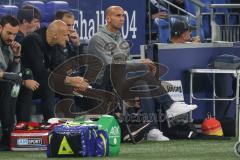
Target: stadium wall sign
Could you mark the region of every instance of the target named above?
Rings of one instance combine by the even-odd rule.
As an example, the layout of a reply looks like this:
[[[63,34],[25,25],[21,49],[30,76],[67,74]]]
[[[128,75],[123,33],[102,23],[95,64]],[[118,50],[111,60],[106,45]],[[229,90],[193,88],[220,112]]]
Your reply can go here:
[[[132,50],[131,48],[131,53],[135,54],[139,54],[139,46],[145,43],[145,18],[146,4],[145,0],[130,0],[126,1],[118,0],[91,0],[91,2],[88,0],[77,0],[72,2],[70,4],[76,18],[75,25],[76,29],[77,28],[80,35],[80,39],[87,41],[97,32],[100,26],[105,24],[104,13],[106,8],[112,5],[118,5],[122,7],[125,11],[125,23],[122,29],[122,34],[124,38],[132,41],[133,45]],[[136,4],[137,1],[137,6]]]

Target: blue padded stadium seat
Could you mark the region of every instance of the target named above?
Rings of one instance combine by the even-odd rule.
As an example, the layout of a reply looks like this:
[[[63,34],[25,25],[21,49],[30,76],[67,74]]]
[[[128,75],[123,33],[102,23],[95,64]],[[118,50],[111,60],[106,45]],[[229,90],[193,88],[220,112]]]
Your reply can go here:
[[[188,0],[184,0],[184,6],[186,10],[194,15],[196,14],[196,12],[195,5]]]
[[[215,13],[218,13],[218,15],[216,15],[215,20],[217,24],[222,25],[226,24],[226,21],[225,21],[227,17],[226,16],[228,13],[228,9],[226,8],[217,8],[216,10],[215,8]],[[216,4],[226,4],[226,0],[213,0],[213,3]]]
[[[208,39],[211,38],[211,29],[210,20],[210,16],[208,15],[204,15],[202,18],[202,28],[204,33],[204,37]]]
[[[44,2],[40,1],[24,1],[21,5],[22,7],[26,5],[31,5],[37,8],[40,12],[43,20],[44,20],[45,14],[45,6]]]
[[[58,10],[70,10],[70,8],[68,2],[64,1],[51,1],[45,4],[46,9],[45,7],[46,11],[46,22],[50,22],[54,20],[55,14]]]
[[[9,4],[9,0],[1,0],[0,3],[2,5],[4,5]]]
[[[228,12],[230,11],[226,8],[221,8],[214,10],[217,12],[223,13],[227,21],[228,22],[223,23],[226,24],[228,23],[229,24],[235,25],[233,24],[238,24],[238,20],[239,16],[238,14],[232,14]],[[213,0],[213,3],[218,4],[226,4],[231,3],[230,0]],[[219,25],[219,21],[222,22],[218,19],[220,19],[218,15],[216,18],[216,20]],[[224,16],[222,15],[221,15],[222,17]],[[228,17],[225,16],[229,15],[228,16]]]
[[[199,37],[200,35],[201,42],[205,42],[205,37],[204,32],[202,27],[201,27],[198,29],[200,33]],[[196,20],[192,18],[187,17],[189,18],[187,19],[189,24],[192,26],[196,26],[197,24],[196,25]],[[192,32],[192,37],[195,37],[197,34],[197,30],[193,31]]]
[[[200,10],[204,13],[210,13],[211,11],[210,7],[208,6],[213,3],[212,2],[211,0],[199,0],[206,5],[205,6],[205,7]]]
[[[9,14],[16,17],[17,13],[19,9],[17,6],[13,5],[0,5],[0,17],[5,16],[3,15]]]
[[[212,3],[215,4],[225,4],[228,2],[225,0],[213,0]],[[228,9],[226,8],[218,8],[214,11],[224,13],[228,13]]]
[[[90,2],[92,1],[87,2],[89,1],[84,2],[86,1],[78,0],[44,0],[45,3],[47,3],[51,1],[64,1],[68,3],[71,9],[79,9],[79,7],[82,8],[84,8],[84,6],[89,6],[89,2]],[[92,6],[93,8],[96,6]]]
[[[231,25],[238,25],[239,23],[239,14],[237,13],[231,14],[231,12],[228,18],[228,24]]]
[[[205,7],[201,9],[202,13],[202,28],[204,33],[204,37],[208,39],[212,38],[211,37],[211,29],[210,20],[210,16],[211,10],[209,6],[212,2],[211,0],[201,0],[201,2],[205,4]]]
[[[158,26],[158,34],[159,42],[162,43],[168,43],[168,41],[170,37],[170,27],[169,22],[163,19],[157,19],[154,21]]]
[[[232,14],[231,15],[231,11],[226,8],[220,8],[222,9],[217,9],[216,12],[222,12],[226,15],[225,16],[227,16],[227,14],[229,14],[228,17],[226,17],[227,22],[225,23],[227,24],[234,25],[238,24],[239,15],[238,13]],[[214,3],[219,4],[227,4],[232,2],[229,0],[213,0]]]

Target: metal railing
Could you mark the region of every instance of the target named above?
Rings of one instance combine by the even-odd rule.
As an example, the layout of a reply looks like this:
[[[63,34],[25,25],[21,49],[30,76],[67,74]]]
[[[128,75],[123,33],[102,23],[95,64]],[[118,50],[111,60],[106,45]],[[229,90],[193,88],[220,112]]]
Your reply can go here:
[[[192,18],[196,18],[196,16],[183,9],[172,3],[167,0],[161,0],[164,2],[168,4],[168,6],[172,6],[173,7],[179,10],[180,11],[181,11],[189,16],[194,17]],[[168,8],[169,8],[170,7],[168,7]]]
[[[186,14],[186,16],[190,16],[192,18],[196,20],[197,33],[198,37],[200,35],[200,31],[199,29],[201,25],[201,8],[206,6],[201,2],[197,0],[190,0],[190,2],[194,4],[196,8],[196,15],[194,15],[191,13],[183,9],[172,3],[167,0],[162,0],[162,2],[165,2],[168,6],[168,10],[170,10],[170,6],[176,8],[178,10],[178,14],[180,11]],[[148,19],[149,18],[148,22],[149,20],[148,26],[149,30],[147,31],[149,32],[148,35],[149,43],[152,43],[152,36],[151,34],[152,30],[151,26],[152,28],[151,19],[151,15],[149,14],[149,15]],[[149,12],[151,12],[151,3],[149,0],[148,7]],[[169,18],[172,16],[170,15],[169,15],[165,18]]]
[[[170,6],[174,7],[175,8],[179,11],[180,11],[193,18],[196,19],[196,16],[190,13],[183,9],[172,3],[167,0],[161,0],[164,2],[168,5],[168,10],[170,10]],[[148,19],[149,23],[148,24],[148,29],[149,27],[148,32],[148,43],[152,43],[152,34],[151,36],[152,31],[151,16],[149,13]],[[149,0],[148,5],[148,10],[150,14],[151,12],[151,3]]]
[[[211,39],[213,42],[216,41],[222,41],[233,42],[240,41],[240,24],[235,25],[229,24],[229,16],[233,13],[227,13],[229,14],[223,13],[214,12],[215,9],[223,8],[230,9],[236,8],[240,8],[240,4],[210,4],[211,12],[211,32],[212,34]],[[216,21],[216,15],[221,15],[225,16],[225,24],[217,24]],[[237,15],[240,16],[240,14]],[[232,14],[235,15],[237,14]]]

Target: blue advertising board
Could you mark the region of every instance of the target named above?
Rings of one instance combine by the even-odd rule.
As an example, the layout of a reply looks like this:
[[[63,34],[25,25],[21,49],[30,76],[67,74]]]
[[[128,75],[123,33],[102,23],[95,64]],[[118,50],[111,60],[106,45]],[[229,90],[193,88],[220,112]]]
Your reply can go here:
[[[47,6],[48,2],[51,2],[52,0],[33,0],[28,2],[35,6],[39,9],[41,4],[31,3],[34,1],[42,1],[39,3],[43,3],[43,8],[45,4],[45,11],[41,10],[41,14],[46,16],[43,16],[43,21],[46,25],[54,19],[54,15],[57,9],[70,9],[74,14],[76,18],[75,27],[80,35],[80,39],[81,39],[83,43],[88,41],[93,35],[93,34],[97,32],[100,26],[105,24],[104,12],[107,7],[114,5],[118,5],[122,7],[125,11],[125,23],[122,29],[122,34],[125,39],[130,42],[132,47],[131,50],[131,54],[140,54],[140,45],[145,44],[145,32],[146,0],[56,0],[59,1],[64,1],[68,3],[67,6],[60,3],[56,3],[48,8]],[[17,6],[19,9],[23,5],[26,0],[9,1],[1,0],[0,4],[9,4]]]
[[[239,43],[230,43],[225,42],[221,43],[205,43],[169,44],[163,44],[159,43],[151,44],[146,46],[145,54],[147,58],[153,59],[153,61],[160,63],[164,65],[168,68],[168,72],[160,78],[167,81],[172,80],[181,80],[183,89],[184,96],[184,100],[186,103],[190,103],[190,93],[189,95],[190,87],[190,74],[189,70],[195,68],[205,69],[209,67],[212,62],[220,55],[227,54],[231,55],[240,56],[239,49]],[[212,79],[210,74],[196,74],[193,81],[194,85],[194,93],[195,97],[208,98],[212,96]],[[205,101],[193,100],[193,103],[197,104],[198,108],[193,111],[193,119],[203,119],[207,116],[208,112],[212,113],[212,101]],[[233,93],[232,84],[232,80],[233,76],[229,75],[224,79],[222,78],[221,84],[221,88],[226,87],[223,93],[230,97],[231,97]],[[226,110],[226,117],[233,117],[236,112],[234,105],[230,105],[228,110]],[[226,103],[222,103],[221,104],[219,100],[216,104],[217,109],[226,106]],[[216,84],[216,87],[220,89],[219,84]]]
[[[104,12],[106,8],[112,5],[118,5],[122,7],[125,11],[125,23],[122,29],[122,34],[125,39],[132,42],[132,46],[131,53],[134,54],[139,54],[139,46],[145,43],[145,24],[146,0],[129,0],[125,1],[121,0],[90,0],[92,1],[86,0],[75,0],[73,1],[69,1],[70,6],[76,17],[76,26],[80,35],[80,39],[87,41],[93,36],[93,34],[97,32],[100,26],[105,24]]]

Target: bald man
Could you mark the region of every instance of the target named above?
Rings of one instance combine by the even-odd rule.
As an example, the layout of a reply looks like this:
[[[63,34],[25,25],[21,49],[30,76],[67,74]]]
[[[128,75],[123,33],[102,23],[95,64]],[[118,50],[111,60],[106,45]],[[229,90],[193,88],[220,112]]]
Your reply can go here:
[[[124,23],[125,17],[124,11],[122,7],[118,6],[111,6],[106,9],[105,14],[106,25],[99,29],[99,30],[90,40],[88,48],[88,53],[98,56],[104,62],[105,66],[98,75],[96,82],[97,86],[103,87],[104,86],[107,91],[111,87],[110,74],[107,66],[110,66],[107,64],[123,62],[127,64],[131,63],[133,64],[136,62],[130,61],[128,56],[130,51],[130,46],[128,42],[124,40],[121,34],[121,29]],[[168,95],[160,97],[154,98],[149,98],[141,101],[142,103],[141,108],[142,112],[147,114],[149,116],[143,118],[148,118],[149,122],[151,122],[151,127],[147,136],[147,140],[161,141],[165,141],[170,140],[164,136],[162,132],[158,129],[158,125],[152,116],[156,116],[156,111],[159,110],[159,106],[161,106],[161,110],[166,111],[166,117],[173,117],[181,114],[186,113],[196,108],[197,107],[181,103],[175,103]],[[137,62],[146,64],[151,72],[154,74],[156,73],[156,69],[155,65],[151,60],[147,59],[142,59]],[[146,127],[140,126],[141,128],[133,128],[139,131],[146,132]],[[136,133],[135,130],[131,130]],[[146,126],[145,124],[142,125]],[[126,137],[129,138],[129,136]]]
[[[130,47],[129,43],[125,40],[123,38],[120,31],[122,27],[124,24],[125,16],[123,8],[119,6],[111,6],[106,9],[105,14],[106,15],[105,20],[108,23],[98,30],[100,31],[96,33],[90,40],[88,48],[88,53],[91,54],[95,55],[102,59],[105,65],[117,62],[123,62],[127,61],[129,57]],[[151,70],[151,71],[155,72],[156,68],[153,63],[153,62],[148,59],[142,59],[144,60],[140,60],[140,62],[148,65]],[[98,85],[99,84],[103,83],[103,71],[104,73],[103,69],[102,72],[99,76],[97,80]]]
[[[100,58],[102,59],[105,64],[109,64],[112,63],[113,57],[115,55],[121,55],[121,60],[125,61],[126,60],[127,60],[130,49],[129,47],[122,49],[118,47],[120,44],[124,42],[124,40],[121,35],[120,30],[124,23],[125,18],[124,11],[120,6],[111,6],[107,8],[105,12],[106,16],[105,20],[106,20],[107,24],[102,27],[90,40],[88,48],[88,53],[96,55]],[[107,49],[106,48],[108,45],[111,47]],[[109,44],[113,44],[113,46],[109,45]]]
[[[99,30],[90,40],[88,48],[88,53],[98,56],[104,62],[105,66],[98,75],[96,82],[96,86],[100,86],[101,88],[105,87],[106,90],[109,90],[111,87],[110,75],[109,71],[108,64],[121,62],[125,63],[134,63],[133,61],[129,61],[129,57],[130,47],[128,41],[124,40],[121,34],[121,29],[124,24],[125,14],[123,8],[119,6],[111,6],[106,9],[105,14],[106,25],[102,26]],[[156,68],[154,64],[151,60],[147,59],[143,59],[138,62],[148,65],[150,70],[153,74],[156,72]],[[149,125],[143,124],[143,126],[138,126],[141,128],[131,128],[133,132],[137,131],[143,133],[149,131]],[[168,138],[163,136],[159,129],[156,136],[161,137],[155,140],[168,140]],[[151,125],[155,127],[155,123]],[[152,110],[155,109],[153,105]],[[126,139],[125,135],[123,139]],[[141,137],[141,139],[145,137]]]
[[[65,10],[58,10],[55,15],[55,19],[61,20],[66,23],[67,27],[68,25],[69,35],[69,42],[68,40],[66,48],[62,53],[62,60],[72,58],[70,57],[76,56],[80,54],[82,54],[83,49],[83,45],[80,45],[80,39],[79,35],[74,27],[74,23],[75,19],[74,15],[71,11]]]
[[[69,39],[68,36],[69,32],[67,26],[63,21],[59,20],[55,20],[46,28],[42,28],[39,30],[26,36],[22,44],[22,53],[23,51],[22,62],[23,66],[32,70],[34,79],[40,84],[39,88],[36,90],[37,94],[42,100],[42,109],[45,122],[50,118],[54,117],[54,107],[55,103],[54,98],[54,93],[49,89],[48,82],[48,78],[50,71],[54,68],[51,63],[53,59],[57,59],[58,57],[56,50],[56,47],[61,48],[66,48],[66,43]],[[79,89],[80,90],[84,90],[88,88],[88,83],[81,77],[75,77],[74,80],[75,83]],[[66,77],[66,83],[71,84],[71,77]],[[76,81],[79,82],[80,83],[76,83]]]

